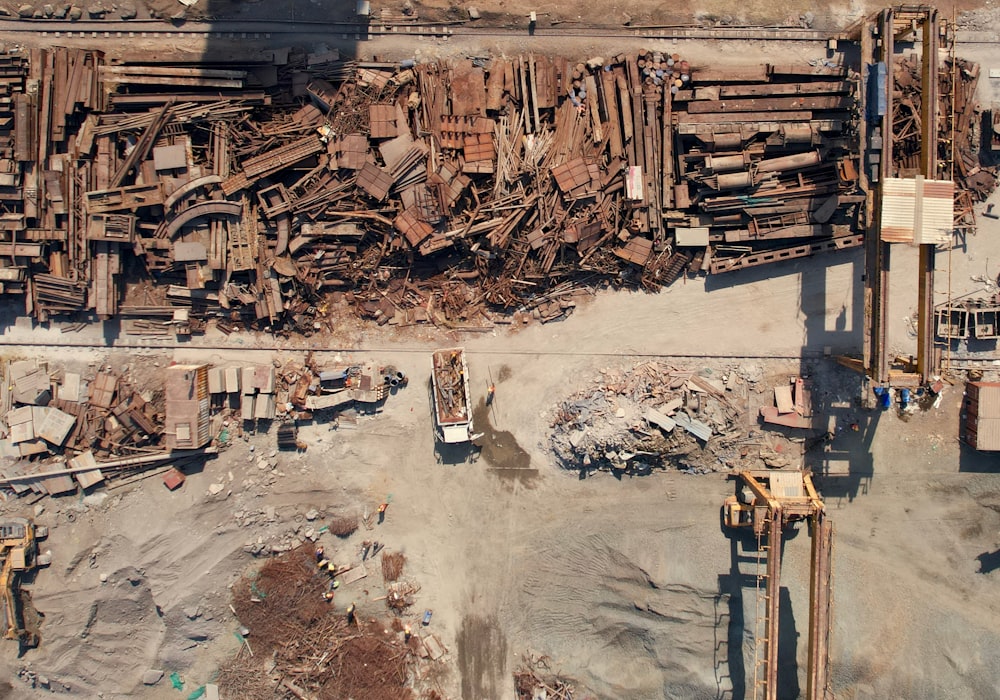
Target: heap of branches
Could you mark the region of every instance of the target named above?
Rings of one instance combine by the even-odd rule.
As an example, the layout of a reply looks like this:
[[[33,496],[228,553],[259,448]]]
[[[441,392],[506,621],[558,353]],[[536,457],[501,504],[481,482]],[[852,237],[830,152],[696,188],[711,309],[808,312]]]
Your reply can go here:
[[[334,518],[329,522],[328,529],[331,534],[340,537],[346,537],[354,533],[358,528],[358,519],[355,514],[354,516],[341,516]]]
[[[549,668],[548,657],[542,656],[536,658],[525,654],[520,665],[513,675],[515,684],[516,698],[520,700],[533,700],[541,695],[552,700],[572,700],[574,689],[566,680],[551,672]]]
[[[411,651],[395,634],[386,632],[383,625],[375,620],[363,624],[357,616],[351,622],[336,606],[325,601],[323,594],[328,589],[329,575],[315,568],[313,548],[302,547],[267,562],[255,576],[247,576],[233,587],[232,603],[239,619],[249,630],[246,646],[221,669],[218,682],[224,696],[257,699],[299,691],[319,700],[340,700],[353,697],[374,700],[412,700],[413,693],[407,686]],[[269,675],[266,668],[273,657],[274,667]]]
[[[382,555],[382,572],[384,581],[387,583],[398,580],[402,574],[406,559],[405,555],[401,552],[395,552],[391,553],[387,552]]]

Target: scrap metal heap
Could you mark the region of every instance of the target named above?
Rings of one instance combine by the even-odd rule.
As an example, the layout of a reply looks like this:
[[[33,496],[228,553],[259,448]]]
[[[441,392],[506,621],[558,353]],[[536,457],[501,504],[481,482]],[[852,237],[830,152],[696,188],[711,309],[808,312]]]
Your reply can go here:
[[[276,52],[271,64],[249,64],[222,69],[200,65],[106,65],[101,53],[57,48],[1,57],[6,117],[0,121],[0,292],[23,296],[26,312],[42,320],[89,310],[102,318],[125,317],[124,332],[144,335],[197,332],[212,317],[223,331],[246,326],[309,334],[320,328],[331,303],[346,299],[363,318],[400,325],[428,321],[455,327],[489,325],[518,310],[545,322],[569,312],[575,291],[604,282],[657,289],[689,271],[714,273],[861,244],[852,230],[863,202],[855,193],[855,75],[836,65],[764,66],[737,72],[691,66],[679,56],[644,51],[581,63],[536,55],[409,65],[341,62],[335,53]]]
[[[275,418],[291,429],[290,437],[278,434],[280,448],[303,449],[295,434],[296,421],[315,420],[338,425],[356,420],[359,413],[378,411],[393,389],[405,385],[406,375],[395,367],[367,363],[320,366],[310,354],[302,361],[289,361],[282,366],[256,365],[218,367],[173,365],[164,369],[116,368],[106,364],[86,373],[70,372],[63,367],[30,360],[0,362],[0,501],[12,494],[33,499],[85,490],[107,480],[129,478],[167,461],[179,469],[214,452],[238,431],[267,427]]]
[[[975,96],[980,72],[979,65],[961,58],[949,57],[943,61],[938,72],[938,106],[937,134],[939,179],[955,179],[955,228],[959,230],[973,230],[976,222],[972,204],[986,199],[996,186],[997,169],[988,154],[980,158],[981,135],[980,112]],[[893,68],[894,87],[899,97],[893,101],[893,163],[902,177],[919,172],[921,148],[922,89],[921,63],[916,53],[895,57]]]

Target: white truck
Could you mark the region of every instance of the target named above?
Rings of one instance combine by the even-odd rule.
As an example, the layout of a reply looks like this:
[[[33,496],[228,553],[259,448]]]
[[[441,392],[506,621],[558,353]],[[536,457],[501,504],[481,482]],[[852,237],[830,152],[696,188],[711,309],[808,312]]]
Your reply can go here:
[[[470,441],[476,437],[473,433],[473,421],[469,385],[468,367],[463,348],[450,348],[433,351],[432,387],[435,418],[435,431],[439,440],[444,443],[460,443]]]

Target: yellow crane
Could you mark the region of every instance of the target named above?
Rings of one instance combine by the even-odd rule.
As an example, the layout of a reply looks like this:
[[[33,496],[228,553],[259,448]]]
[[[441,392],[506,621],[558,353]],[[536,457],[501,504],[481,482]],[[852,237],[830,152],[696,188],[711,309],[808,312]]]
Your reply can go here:
[[[791,523],[808,520],[812,542],[807,689],[806,700],[824,700],[828,694],[829,676],[830,591],[831,582],[832,525],[825,517],[825,506],[814,486],[810,471],[744,470],[737,475],[737,494],[726,499],[723,508],[724,524],[731,528],[752,528],[757,540],[758,624],[763,610],[763,633],[755,636],[754,690],[750,697],[777,700],[780,585],[783,531]]]
[[[25,629],[34,625],[25,625],[25,620],[21,584],[23,578],[39,566],[48,564],[48,556],[38,556],[37,541],[47,535],[47,528],[36,527],[32,520],[25,518],[12,518],[0,522],[0,595],[2,599],[4,639],[19,640],[23,647],[37,646],[38,639],[37,630]]]

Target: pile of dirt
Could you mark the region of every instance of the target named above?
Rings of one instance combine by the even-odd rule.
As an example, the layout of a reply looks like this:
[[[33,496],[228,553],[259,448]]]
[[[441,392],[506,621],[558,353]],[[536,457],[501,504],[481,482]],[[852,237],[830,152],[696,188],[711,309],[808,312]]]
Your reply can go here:
[[[140,570],[129,566],[104,576],[104,582],[87,593],[88,604],[80,605],[82,598],[79,591],[67,590],[64,594],[46,597],[44,608],[49,611],[43,632],[48,660],[44,664],[44,675],[53,685],[96,698],[98,691],[128,695],[134,691],[143,672],[150,667],[166,633],[166,624],[161,616],[148,580]],[[46,633],[54,625],[73,634]]]
[[[564,468],[586,472],[604,470],[629,474],[646,474],[654,469],[675,468],[696,473],[765,466],[785,466],[756,428],[756,414],[764,371],[756,365],[693,369],[681,368],[654,360],[627,369],[602,369],[589,388],[576,392],[555,407],[549,444],[558,464]]]
[[[550,656],[566,669],[572,669],[579,697],[627,697],[632,698],[707,697],[706,689],[716,687],[710,660],[726,653],[719,650],[717,621],[720,609],[728,606],[728,597],[712,586],[710,577],[692,576],[685,566],[673,563],[674,557],[695,556],[696,543],[684,544],[682,529],[663,537],[637,532],[614,534],[587,531],[568,539],[540,539],[523,564],[525,574],[519,584],[518,604],[522,605],[520,638],[530,647]],[[561,582],[559,598],[537,595],[555,577]]]

